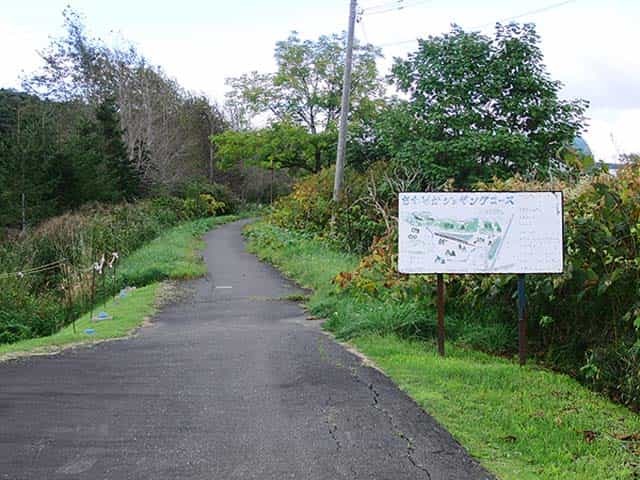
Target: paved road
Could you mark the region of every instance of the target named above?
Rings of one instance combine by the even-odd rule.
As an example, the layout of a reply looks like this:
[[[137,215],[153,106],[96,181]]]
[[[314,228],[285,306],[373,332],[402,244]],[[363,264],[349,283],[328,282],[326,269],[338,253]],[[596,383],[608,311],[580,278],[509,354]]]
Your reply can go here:
[[[283,298],[299,291],[274,270],[244,251],[241,233],[242,221],[208,233],[205,257],[211,275],[190,285],[194,295],[188,300],[166,308],[134,338],[78,349],[55,356],[16,360],[0,364],[0,479],[344,479],[484,479],[489,477],[452,438],[379,372],[361,365],[358,359],[311,325],[298,305]]]

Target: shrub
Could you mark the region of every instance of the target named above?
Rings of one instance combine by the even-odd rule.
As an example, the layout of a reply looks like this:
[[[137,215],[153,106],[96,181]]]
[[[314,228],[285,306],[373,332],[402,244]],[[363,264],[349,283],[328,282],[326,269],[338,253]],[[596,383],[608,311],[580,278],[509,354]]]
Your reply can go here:
[[[340,201],[337,205],[332,199],[334,176],[334,168],[325,169],[316,174],[308,176],[294,185],[293,192],[276,203],[271,218],[271,222],[284,227],[302,230],[323,236],[334,244],[348,251],[361,253],[367,251],[375,238],[385,232],[385,224],[379,215],[380,211],[370,204],[379,198],[373,198],[370,189],[370,182],[377,179],[386,166],[382,161],[371,167],[367,173],[360,173],[348,168],[345,173],[345,188]]]
[[[238,199],[228,186],[217,183],[211,183],[202,179],[188,182],[182,185],[178,188],[176,193],[187,201],[192,200],[186,203],[186,209],[194,209],[202,208],[201,213],[205,215],[228,214],[236,212],[238,207]],[[209,206],[204,206],[205,202]],[[207,213],[209,211],[213,213]]]
[[[544,363],[572,374],[593,387],[608,393],[626,404],[640,408],[640,370],[638,362],[640,313],[640,162],[632,162],[615,177],[600,173],[582,179],[576,183],[545,183],[525,181],[517,177],[475,185],[477,190],[563,190],[565,205],[565,272],[561,275],[531,275],[527,277],[530,340],[533,353]],[[395,192],[410,185],[410,179],[402,183],[398,177],[390,178],[384,168],[373,168],[366,174],[348,173],[346,185],[352,185],[340,205],[331,202],[332,171],[328,170],[307,178],[295,185],[293,193],[279,201],[271,217],[272,222],[284,227],[299,229],[330,240],[342,248],[366,253],[356,270],[342,273],[334,279],[338,287],[365,302],[420,302],[428,308],[433,306],[435,279],[431,276],[405,276],[397,273],[397,245]],[[494,352],[514,353],[516,347],[514,325],[517,317],[515,297],[516,275],[468,275],[446,277],[448,295],[457,300],[448,304],[448,311],[457,319],[455,327],[448,329],[460,342]],[[374,322],[377,329],[384,325],[397,333],[428,335],[430,331],[427,320],[415,320],[415,315],[402,316],[395,307],[390,307],[385,321]],[[373,327],[345,314],[344,325],[336,330],[347,336]],[[479,319],[476,312],[488,312]]]
[[[0,272],[7,273],[22,271],[64,259],[66,267],[37,272],[20,277],[16,275],[0,276],[0,344],[54,333],[67,321],[89,308],[91,276],[91,266],[104,255],[106,260],[110,259],[113,251],[124,257],[168,229],[184,221],[218,214],[227,206],[206,192],[193,198],[162,197],[135,203],[125,203],[107,206],[99,204],[87,205],[76,212],[65,214],[45,221],[24,238],[0,245]],[[96,286],[98,299],[107,295],[118,286],[101,280]]]
[[[0,343],[9,343],[24,339],[52,334],[64,324],[66,312],[55,295],[48,294],[40,295],[35,295],[25,289],[24,281],[16,283],[1,279],[0,284]]]

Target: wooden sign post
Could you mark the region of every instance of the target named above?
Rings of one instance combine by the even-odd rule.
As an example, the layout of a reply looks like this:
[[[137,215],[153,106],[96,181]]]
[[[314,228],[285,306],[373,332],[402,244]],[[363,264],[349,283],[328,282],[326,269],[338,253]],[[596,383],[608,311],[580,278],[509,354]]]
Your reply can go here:
[[[444,274],[517,274],[517,283],[519,347],[519,363],[525,365],[527,357],[527,316],[525,282],[525,274],[545,274],[562,273],[564,261],[563,230],[563,192],[541,192],[447,192],[403,193],[399,194],[398,269],[403,274],[437,274],[437,343],[439,355],[444,355],[445,331],[444,319],[445,295]]]
[[[519,274],[517,282],[518,302],[519,347],[519,365],[526,365],[527,353],[527,325],[526,304],[525,281],[525,274]]]
[[[445,356],[445,327],[444,323],[445,303],[445,290],[443,274],[437,274],[437,318],[438,352],[440,356]]]

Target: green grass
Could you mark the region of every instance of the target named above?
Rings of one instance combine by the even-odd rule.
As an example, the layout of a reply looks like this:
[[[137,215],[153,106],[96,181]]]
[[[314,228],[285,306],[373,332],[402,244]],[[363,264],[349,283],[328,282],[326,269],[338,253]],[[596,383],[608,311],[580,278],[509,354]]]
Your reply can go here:
[[[323,247],[319,242],[315,241],[309,236],[298,232],[286,231],[263,222],[259,222],[245,227],[245,234],[250,240],[248,248],[260,258],[277,266],[284,274],[293,279],[303,287],[315,289],[311,301],[318,300],[331,293],[335,289],[331,282],[338,272],[354,269],[360,260],[358,256]]]
[[[201,236],[215,226],[242,218],[242,216],[228,215],[197,220],[174,227],[125,258],[120,263],[118,273],[119,284],[138,287],[123,299],[110,299],[94,308],[94,315],[101,311],[106,311],[113,319],[97,322],[91,320],[88,312],[75,321],[75,330],[73,325],[68,325],[53,335],[8,344],[0,345],[0,360],[26,354],[47,353],[81,343],[86,343],[127,336],[147,318],[155,313],[159,298],[164,290],[161,281],[194,278],[206,274],[206,268],[198,252],[205,246]],[[95,333],[90,335],[83,332],[88,328],[94,329]]]
[[[94,310],[94,317],[100,311],[105,311],[114,318],[98,322],[91,320],[88,313],[79,318],[75,323],[75,332],[73,325],[68,325],[54,335],[21,341],[11,344],[0,345],[0,359],[10,358],[18,355],[55,352],[61,348],[83,343],[90,343],[102,340],[127,336],[133,330],[141,324],[143,320],[155,313],[156,298],[162,284],[156,283],[151,284],[134,290],[126,297],[118,300],[111,299]],[[88,328],[95,329],[95,334],[90,335],[84,332]]]
[[[640,442],[623,441],[621,437],[640,432],[640,416],[587,389],[568,376],[544,370],[532,364],[522,368],[510,360],[485,354],[459,346],[467,341],[463,334],[457,342],[447,344],[447,358],[438,358],[432,341],[419,341],[408,339],[415,324],[409,320],[419,314],[414,306],[368,301],[345,294],[337,294],[331,280],[338,272],[351,270],[359,262],[357,257],[337,252],[306,235],[287,231],[261,222],[248,228],[251,249],[262,258],[275,264],[296,281],[315,290],[309,306],[329,318],[325,326],[340,333],[385,371],[396,383],[448,429],[461,444],[488,469],[504,480],[635,479],[640,475]],[[470,329],[460,326],[466,333]]]
[[[633,446],[615,437],[640,431],[640,418],[621,406],[615,405],[567,376],[530,367],[522,368],[510,361],[447,344],[447,358],[440,358],[431,344],[404,340],[391,336],[368,336],[354,339],[353,344],[387,373],[398,385],[444,425],[468,451],[486,467],[503,479],[523,480],[534,479],[614,479],[637,478],[639,458],[630,453]],[[588,442],[591,432],[596,435]]]
[[[168,279],[183,279],[194,278],[206,274],[206,266],[200,260],[199,251],[205,246],[201,236],[215,226],[239,219],[242,216],[228,215],[224,216],[202,219],[180,225],[153,240],[124,259],[120,266],[118,274],[124,284],[137,286]]]

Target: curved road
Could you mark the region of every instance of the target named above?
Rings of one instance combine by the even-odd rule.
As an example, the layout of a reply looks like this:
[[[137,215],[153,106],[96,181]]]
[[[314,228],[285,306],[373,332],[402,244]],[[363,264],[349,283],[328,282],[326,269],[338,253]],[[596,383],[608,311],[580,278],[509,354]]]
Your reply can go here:
[[[306,321],[303,310],[285,297],[300,291],[280,276],[278,272],[245,252],[241,235],[242,221],[209,232],[204,256],[210,272],[209,277],[189,284],[194,293],[189,299],[163,309],[151,325],[129,339],[72,350],[54,356],[29,358],[0,363],[0,479],[389,479],[483,479],[490,478],[440,426],[376,370],[362,366],[359,360],[321,332],[315,322]]]

